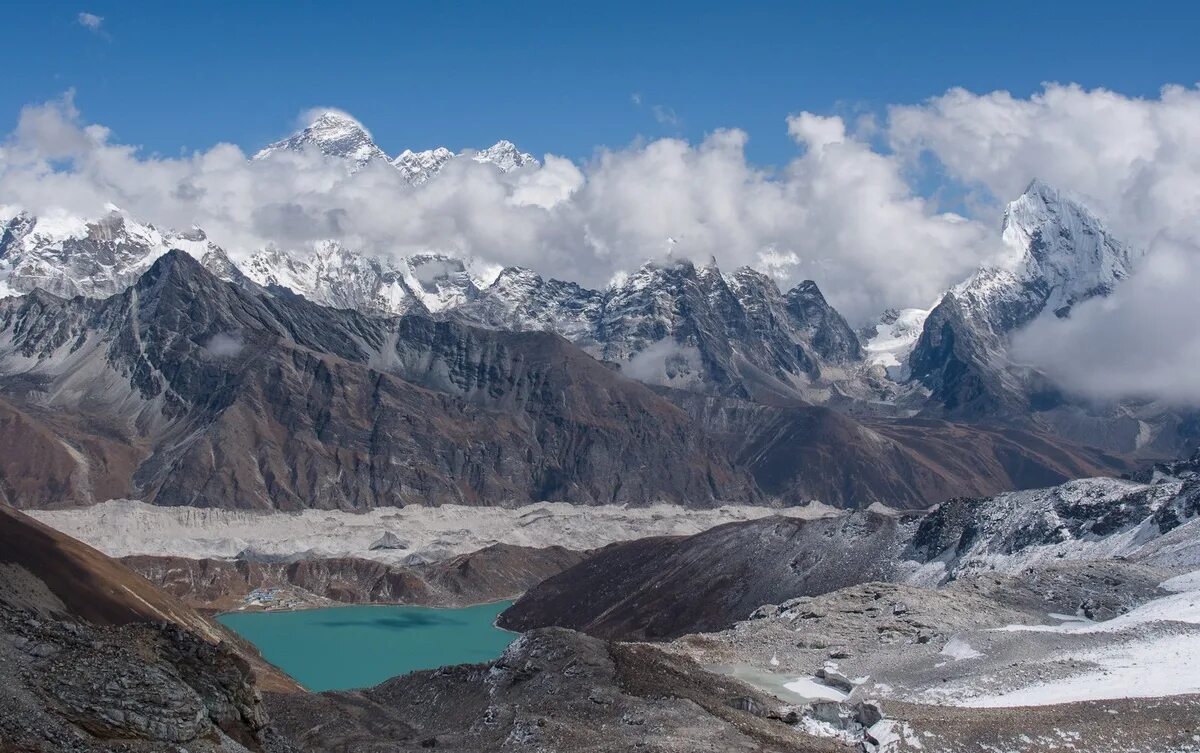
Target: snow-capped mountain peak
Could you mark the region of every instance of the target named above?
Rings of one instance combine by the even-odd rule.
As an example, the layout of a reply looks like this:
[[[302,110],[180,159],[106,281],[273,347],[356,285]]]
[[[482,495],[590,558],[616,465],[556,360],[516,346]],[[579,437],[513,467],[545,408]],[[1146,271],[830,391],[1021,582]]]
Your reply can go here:
[[[262,159],[281,151],[301,152],[307,149],[314,149],[327,156],[349,160],[356,170],[375,160],[389,161],[386,154],[375,144],[369,132],[361,123],[344,113],[333,111],[325,111],[320,114],[305,128],[287,139],[269,145],[254,155],[254,159]]]
[[[1014,253],[1012,273],[1021,279],[1042,282],[1049,290],[1046,307],[1062,316],[1077,302],[1098,295],[1105,295],[1132,272],[1132,256],[1129,249],[1111,236],[1102,222],[1084,206],[1043,181],[1034,178],[1022,195],[1008,205],[1004,216],[1002,240]]]
[[[439,172],[446,163],[455,157],[455,153],[444,147],[438,147],[434,149],[417,152],[405,149],[390,163],[402,173],[407,181],[414,185],[420,185]]]
[[[198,227],[185,232],[161,231],[153,225],[138,222],[115,207],[95,221],[60,213],[37,216],[21,212],[0,227],[0,297],[41,289],[65,297],[75,296],[106,297],[125,289],[160,256],[173,248],[182,249],[199,260],[216,248]]]
[[[529,165],[539,166],[540,162],[531,154],[522,152],[509,140],[500,140],[490,147],[475,153],[472,157],[475,161],[494,164],[504,172],[508,172]]]

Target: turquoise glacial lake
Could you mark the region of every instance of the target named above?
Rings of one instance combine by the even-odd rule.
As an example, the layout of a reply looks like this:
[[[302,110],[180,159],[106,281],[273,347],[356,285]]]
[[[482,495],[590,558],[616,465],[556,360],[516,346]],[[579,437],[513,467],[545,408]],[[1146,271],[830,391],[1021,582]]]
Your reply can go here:
[[[518,635],[494,627],[496,617],[513,602],[499,602],[454,609],[399,606],[353,606],[285,612],[236,612],[219,615],[216,619],[254,644],[266,659],[285,671],[306,687],[315,691],[368,687],[409,671],[466,663],[493,661]]]

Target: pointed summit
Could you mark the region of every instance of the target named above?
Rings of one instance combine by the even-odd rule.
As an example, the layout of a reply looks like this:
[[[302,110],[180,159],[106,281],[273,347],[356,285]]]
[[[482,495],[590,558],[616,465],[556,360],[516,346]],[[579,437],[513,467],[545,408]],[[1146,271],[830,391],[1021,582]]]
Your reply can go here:
[[[474,154],[472,158],[478,162],[494,164],[504,172],[508,172],[529,165],[539,166],[540,162],[531,154],[522,152],[509,140],[500,140],[490,147]]]
[[[410,184],[419,185],[427,181],[440,171],[447,162],[456,156],[452,151],[444,147],[438,147],[434,149],[417,152],[410,150],[403,151],[390,163],[399,170]]]
[[[1034,178],[1022,195],[1008,205],[1004,215],[1002,240],[1014,253],[1008,270],[1020,280],[1048,289],[1046,307],[1062,316],[1077,302],[1099,295],[1106,295],[1132,272],[1133,258],[1129,248],[1111,236],[1104,224],[1085,206],[1042,180]]]
[[[349,161],[355,171],[376,160],[388,161],[386,154],[375,144],[369,132],[360,122],[342,111],[327,110],[316,113],[316,117],[302,130],[287,139],[269,145],[254,155],[254,159],[259,160],[281,151],[303,152],[313,148],[324,155]]]

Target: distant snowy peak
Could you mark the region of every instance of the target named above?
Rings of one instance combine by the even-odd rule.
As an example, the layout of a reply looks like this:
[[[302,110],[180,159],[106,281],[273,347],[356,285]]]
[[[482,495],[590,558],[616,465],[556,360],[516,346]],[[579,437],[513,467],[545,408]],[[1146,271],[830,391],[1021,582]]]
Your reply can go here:
[[[494,164],[504,172],[509,172],[528,165],[540,166],[540,162],[531,154],[522,152],[511,142],[506,140],[502,140],[488,148],[473,154],[472,158],[478,162]]]
[[[356,170],[375,160],[390,161],[387,156],[374,142],[369,132],[356,120],[342,113],[329,111],[321,114],[302,130],[285,140],[269,145],[254,155],[254,159],[262,159],[281,151],[302,152],[309,149],[314,149],[323,155],[348,160]]]
[[[439,313],[462,305],[478,296],[481,281],[471,262],[438,253],[424,253],[392,259],[367,256],[348,249],[333,240],[316,243],[309,251],[284,251],[276,248],[266,249],[255,254],[242,265],[246,277],[263,287],[280,286],[321,305],[353,309],[376,315],[389,315],[415,313]]]
[[[417,152],[406,150],[399,155],[392,161],[392,165],[400,171],[408,182],[414,185],[420,185],[438,173],[447,162],[456,156],[452,151],[444,147],[439,147],[434,149]]]
[[[450,161],[468,156],[476,162],[495,165],[503,172],[510,172],[528,165],[539,166],[539,161],[530,154],[521,151],[510,141],[502,140],[483,150],[468,150],[456,153],[444,146],[418,152],[408,148],[392,159],[374,142],[370,133],[360,122],[341,112],[327,111],[320,114],[307,126],[287,139],[270,144],[255,154],[253,159],[261,160],[281,152],[302,152],[314,150],[328,157],[346,160],[354,171],[376,161],[387,162],[397,169],[407,182],[415,186],[423,184],[440,172]]]
[[[1008,251],[1007,257],[981,268],[970,278],[946,292],[930,312],[908,358],[909,373],[929,389],[934,399],[949,409],[967,415],[990,416],[1027,411],[1041,378],[1009,360],[1008,350],[1013,334],[1043,316],[1067,317],[1075,305],[1094,297],[1109,295],[1133,270],[1133,256],[1126,246],[1111,236],[1103,223],[1084,206],[1040,180],[1033,180],[1023,194],[1006,207],[1001,237]]]
[[[199,259],[218,250],[198,227],[186,232],[162,231],[153,226],[135,221],[114,207],[102,217],[94,220],[65,215],[38,217],[22,212],[0,226],[0,297],[30,292],[38,288],[66,298],[80,295],[99,298],[107,297],[127,288],[160,256],[176,247]]]
[[[951,290],[956,295],[983,307],[1017,297],[1034,300],[1039,314],[1043,309],[1064,317],[1076,303],[1100,295],[1107,295],[1133,272],[1133,256],[1128,247],[1113,237],[1102,222],[1083,205],[1042,181],[1034,179],[1023,194],[1006,207],[1001,238],[1011,253],[1005,260],[982,268],[976,275]]]
[[[1021,252],[1020,271],[1025,278],[1042,280],[1052,290],[1046,306],[1052,311],[1065,314],[1075,303],[1097,295],[1107,295],[1133,271],[1133,255],[1124,244],[1112,237],[1103,223],[1084,206],[1067,198],[1057,190],[1041,181],[1034,179],[1021,197],[1011,203],[1006,210],[1002,237],[1007,244]]]
[[[510,172],[528,165],[539,166],[540,162],[530,154],[522,152],[510,141],[502,140],[490,147],[480,151],[467,150],[457,154],[444,147],[418,152],[406,149],[391,162],[404,176],[408,182],[414,185],[421,185],[436,175],[452,160],[469,156],[475,162],[494,165],[503,172]]]

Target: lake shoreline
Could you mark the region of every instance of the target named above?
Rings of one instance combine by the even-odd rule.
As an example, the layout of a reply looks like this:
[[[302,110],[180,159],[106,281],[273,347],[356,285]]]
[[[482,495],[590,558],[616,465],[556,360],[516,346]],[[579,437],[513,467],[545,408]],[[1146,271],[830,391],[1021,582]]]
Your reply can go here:
[[[452,608],[372,604],[335,606],[323,609],[260,611],[244,611],[221,614],[217,621],[256,647],[265,659],[284,671],[311,692],[356,689],[375,686],[392,678],[414,672],[464,664],[480,664],[495,660],[520,634],[496,626],[496,619],[512,602],[501,600],[489,604]]]

